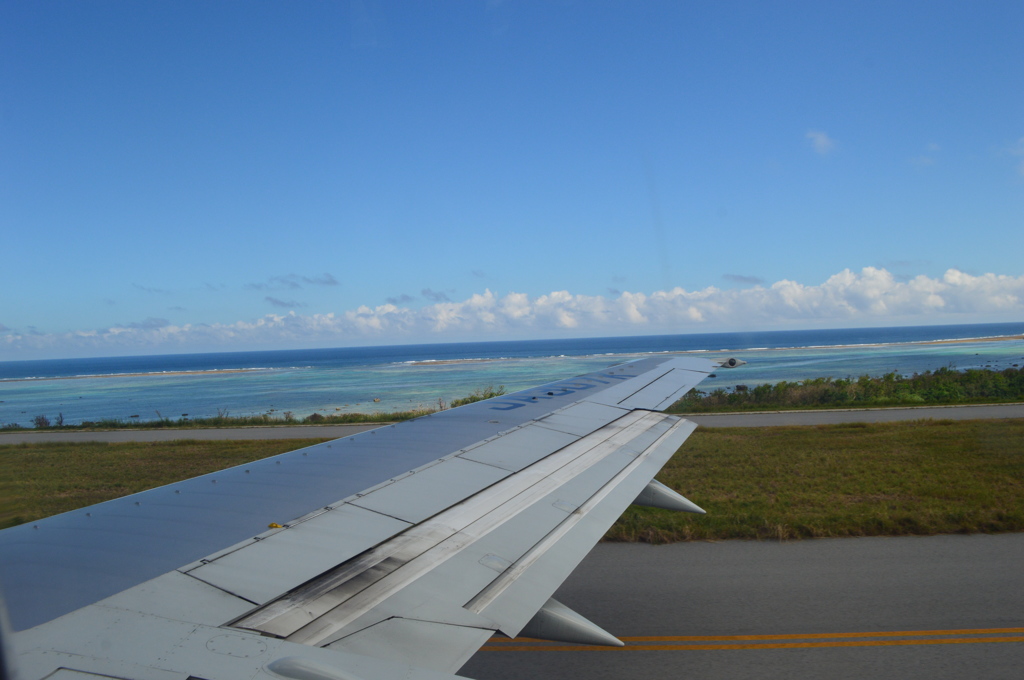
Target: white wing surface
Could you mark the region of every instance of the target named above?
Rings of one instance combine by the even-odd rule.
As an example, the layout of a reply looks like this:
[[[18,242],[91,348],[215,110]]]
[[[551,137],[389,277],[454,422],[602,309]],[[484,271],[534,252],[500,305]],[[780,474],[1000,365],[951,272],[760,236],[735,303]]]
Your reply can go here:
[[[19,679],[96,680],[96,676],[145,680],[266,678],[308,680],[451,677],[489,637],[496,633],[615,645],[616,639],[550,597],[631,502],[702,513],[701,509],[651,479],[696,426],[685,420],[655,412],[678,399],[720,364],[703,359],[658,357],[641,360],[296,451],[0,532],[0,581],[5,587],[14,634],[13,656]]]

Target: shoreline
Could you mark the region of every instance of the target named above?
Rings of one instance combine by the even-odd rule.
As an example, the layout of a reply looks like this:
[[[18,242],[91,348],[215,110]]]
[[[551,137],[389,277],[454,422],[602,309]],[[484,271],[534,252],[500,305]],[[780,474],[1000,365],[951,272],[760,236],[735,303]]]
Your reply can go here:
[[[684,350],[668,350],[653,352],[592,354],[513,357],[493,357],[450,359],[432,359],[397,362],[382,365],[418,367],[442,366],[507,361],[569,359],[590,360],[606,357],[610,359],[621,357],[673,355],[693,355],[750,352],[776,352],[810,350],[838,350],[860,348],[969,344],[989,342],[1001,342],[1024,341],[1024,334],[1007,335],[894,342],[883,342],[855,344],[736,348]],[[11,378],[0,378],[0,383],[141,377],[167,377],[222,375],[294,369],[299,367],[254,367],[240,368],[142,372]]]
[[[0,378],[0,383],[9,382],[45,381],[91,379],[138,377],[178,376],[191,375],[212,375],[281,370],[281,368],[237,368],[235,369],[213,369],[197,370],[138,372],[63,376],[27,377],[21,378]]]
[[[947,339],[889,342],[831,345],[789,346],[785,347],[761,347],[741,349],[703,350],[684,350],[660,352],[651,354],[679,354],[735,352],[820,350],[911,346],[926,345],[961,344],[991,342],[1024,341],[1024,335],[1014,335],[987,336],[957,339]]]

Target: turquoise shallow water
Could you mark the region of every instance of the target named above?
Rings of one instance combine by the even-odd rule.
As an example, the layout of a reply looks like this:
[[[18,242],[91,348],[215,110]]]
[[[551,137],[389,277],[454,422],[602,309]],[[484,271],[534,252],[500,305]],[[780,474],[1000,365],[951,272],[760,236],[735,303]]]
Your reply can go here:
[[[565,341],[566,355],[554,355],[559,344],[548,340],[526,349],[521,344],[477,343],[472,350],[484,357],[466,358],[471,346],[419,346],[415,352],[399,348],[361,349],[362,354],[339,350],[347,358],[320,361],[293,353],[254,366],[257,356],[227,355],[216,364],[208,355],[178,355],[170,365],[167,357],[125,359],[124,364],[133,374],[108,373],[83,377],[11,378],[0,380],[0,424],[13,423],[29,426],[36,415],[45,415],[52,420],[62,413],[66,423],[115,418],[203,417],[226,413],[238,416],[291,411],[298,418],[314,413],[393,411],[436,406],[439,398],[448,401],[489,385],[502,385],[513,391],[595,370],[647,354],[650,348],[684,350],[686,342],[665,343],[661,338],[631,338]],[[710,351],[707,346],[758,346],[758,340],[771,340],[777,345],[790,340],[747,334],[724,334],[704,341],[698,355],[718,359],[734,356],[750,362],[739,369],[723,370],[701,384],[702,389],[824,377],[879,375],[892,371],[908,374],[949,366],[963,369],[988,366],[998,368],[1024,364],[1024,340],[957,341],[934,344],[891,344],[818,347],[812,332],[806,332],[804,347]],[[1000,326],[963,327],[963,332],[992,335],[1022,330]],[[856,339],[872,343],[871,329],[861,329]],[[931,331],[936,338],[949,337],[948,326]],[[876,328],[878,340],[894,337]],[[107,359],[103,366],[120,366],[116,359]],[[31,370],[59,370],[34,365]],[[594,349],[619,351],[593,353]]]

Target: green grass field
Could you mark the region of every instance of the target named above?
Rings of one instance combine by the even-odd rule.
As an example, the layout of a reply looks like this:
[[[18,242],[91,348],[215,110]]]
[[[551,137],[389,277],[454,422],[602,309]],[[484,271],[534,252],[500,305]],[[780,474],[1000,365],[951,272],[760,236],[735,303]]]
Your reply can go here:
[[[608,540],[663,542],[683,540],[744,538],[787,539],[814,537],[1024,531],[1024,420],[996,421],[924,421],[901,423],[764,428],[730,428],[697,430],[666,466],[658,478],[709,511],[706,517],[631,506],[609,533]],[[313,439],[277,441],[192,441],[110,444],[41,444],[0,446],[0,527],[9,526],[315,443]]]
[[[606,536],[610,540],[664,542],[694,539],[762,538],[785,539],[818,537],[1024,531],[1024,420],[955,421],[932,420],[895,423],[834,425],[810,427],[736,428],[697,430],[657,477],[708,511],[703,517],[632,506]]]
[[[10,445],[0,446],[0,528],[45,517],[281,453],[317,443],[324,439],[262,441],[202,441],[188,440],[148,443],[58,443]]]

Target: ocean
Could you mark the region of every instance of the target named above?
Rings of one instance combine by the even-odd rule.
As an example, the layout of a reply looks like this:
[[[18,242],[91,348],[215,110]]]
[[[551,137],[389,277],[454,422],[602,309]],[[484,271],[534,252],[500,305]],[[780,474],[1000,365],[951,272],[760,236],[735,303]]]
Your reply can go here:
[[[749,362],[745,367],[720,371],[701,385],[702,390],[824,377],[853,377],[894,372],[906,375],[949,366],[959,369],[1024,365],[1024,322],[1018,323],[728,333],[413,345],[0,362],[0,425],[15,423],[29,427],[36,415],[46,415],[51,421],[62,415],[66,425],[109,418],[148,420],[167,418],[291,413],[298,419],[314,413],[383,412],[431,407],[493,384],[513,391],[595,370],[641,356],[660,353],[698,354],[714,359],[735,356]]]

